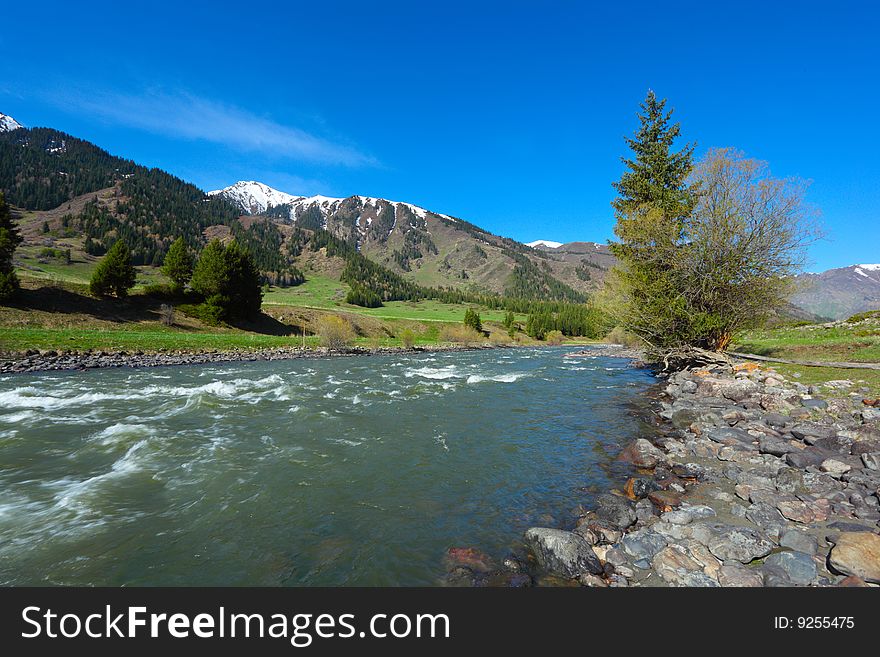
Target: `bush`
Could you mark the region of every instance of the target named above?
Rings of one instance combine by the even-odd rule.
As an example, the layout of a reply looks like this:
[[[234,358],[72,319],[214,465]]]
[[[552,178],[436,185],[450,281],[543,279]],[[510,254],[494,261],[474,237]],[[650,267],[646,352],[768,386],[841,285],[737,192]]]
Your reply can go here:
[[[619,326],[617,326],[610,331],[604,338],[605,342],[623,345],[629,347],[643,347],[644,344],[640,338]]]
[[[399,335],[401,342],[402,346],[407,349],[411,349],[414,345],[415,341],[415,336],[414,332],[410,329],[404,329]]]
[[[356,335],[355,331],[350,322],[340,316],[332,315],[323,317],[317,321],[317,332],[320,338],[321,345],[332,350],[341,350],[349,348],[354,342]]]
[[[468,326],[452,324],[446,324],[440,330],[438,335],[440,342],[465,343],[481,342],[484,337],[482,334],[478,333]]]
[[[552,330],[545,335],[545,341],[550,345],[558,346],[562,344],[564,340],[564,337],[561,331],[556,330]]]

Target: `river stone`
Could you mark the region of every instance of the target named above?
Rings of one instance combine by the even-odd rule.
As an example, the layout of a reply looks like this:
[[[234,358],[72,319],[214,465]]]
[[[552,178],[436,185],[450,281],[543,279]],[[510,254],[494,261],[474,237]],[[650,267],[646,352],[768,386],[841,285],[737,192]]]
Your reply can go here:
[[[820,519],[818,512],[815,511],[812,505],[797,499],[793,498],[791,499],[782,499],[777,502],[776,506],[780,513],[787,519],[800,523],[807,524]]]
[[[781,457],[791,452],[800,451],[786,440],[770,436],[761,436],[758,440],[760,453]]]
[[[830,458],[823,461],[820,465],[820,470],[830,474],[839,476],[845,474],[851,470],[851,466],[839,460],[832,458]]]
[[[614,529],[624,530],[636,522],[637,518],[632,504],[624,498],[611,494],[602,494],[597,500],[596,514],[600,521]]]
[[[764,422],[769,426],[775,428],[782,428],[790,423],[790,419],[788,416],[778,413],[771,412],[766,414],[764,417]]]
[[[870,453],[861,453],[861,459],[866,469],[874,471],[880,470],[880,452],[874,452]]]
[[[811,444],[822,438],[829,438],[836,435],[836,431],[833,427],[812,423],[803,423],[792,426],[790,429],[791,434],[796,438],[805,442]]]
[[[774,507],[765,503],[752,504],[745,512],[745,517],[757,526],[771,538],[778,540],[785,528],[786,524],[785,520],[778,510]]]
[[[811,466],[818,466],[826,457],[826,453],[811,449],[806,449],[787,453],[785,456],[786,463],[792,467],[804,470]]]
[[[807,407],[805,408],[824,410],[828,408],[828,404],[825,400],[821,399],[813,398],[808,399],[802,399],[801,402],[802,406]]]
[[[723,562],[736,561],[745,564],[769,554],[773,547],[772,543],[756,531],[747,528],[731,526],[714,535],[708,543],[708,547],[712,554]]]
[[[732,382],[723,385],[719,387],[718,392],[725,398],[735,402],[740,402],[751,396],[760,390],[760,385],[753,381],[746,379]]]
[[[684,575],[689,572],[702,572],[701,565],[689,557],[684,551],[673,546],[666,546],[654,556],[651,563],[652,567],[663,580],[674,586],[684,586]]]
[[[629,462],[639,468],[652,469],[660,462],[664,460],[664,454],[657,448],[645,439],[639,439],[635,440],[624,448],[618,458],[621,460]]]
[[[736,445],[749,445],[756,439],[745,431],[737,428],[716,428],[705,431],[706,436],[711,440],[720,444],[729,446]]]
[[[747,568],[736,562],[721,565],[718,576],[721,587],[762,587],[764,583],[763,576],[759,570],[751,568]]]
[[[639,500],[645,497],[652,491],[659,489],[659,485],[652,479],[635,477],[631,477],[627,481],[624,487],[625,494],[632,500]]]
[[[661,535],[655,532],[635,532],[624,537],[621,542],[624,552],[630,556],[636,561],[644,559],[651,559],[661,550],[667,545],[667,540]]]
[[[786,575],[792,584],[800,586],[806,586],[810,584],[817,578],[818,574],[816,565],[812,557],[808,554],[802,552],[792,551],[773,553],[765,560],[765,564],[771,568],[780,568]]]
[[[847,575],[853,575],[859,577],[867,582],[880,583],[880,536],[867,532],[844,532],[838,536],[829,556],[829,564],[837,572]]]
[[[525,540],[534,553],[540,567],[549,573],[569,578],[575,578],[584,573],[597,574],[603,573],[602,565],[590,546],[584,538],[574,533],[556,529],[535,527],[526,531]]]
[[[647,497],[661,513],[670,511],[681,504],[682,500],[681,494],[670,490],[661,490],[651,492]]]
[[[784,532],[779,541],[780,546],[811,555],[815,555],[818,551],[818,540],[813,536],[797,529],[792,528]]]

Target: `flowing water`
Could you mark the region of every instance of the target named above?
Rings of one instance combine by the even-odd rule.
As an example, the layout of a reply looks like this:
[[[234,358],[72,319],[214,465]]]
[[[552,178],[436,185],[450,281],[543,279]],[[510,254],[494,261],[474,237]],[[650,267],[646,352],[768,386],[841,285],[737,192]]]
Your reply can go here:
[[[0,584],[131,585],[429,585],[438,583],[444,571],[443,555],[450,546],[475,546],[498,558],[518,547],[523,531],[533,524],[557,526],[568,521],[574,508],[620,480],[611,456],[641,429],[631,411],[652,381],[648,373],[606,357],[563,358],[566,349],[546,348],[263,362],[0,377]]]

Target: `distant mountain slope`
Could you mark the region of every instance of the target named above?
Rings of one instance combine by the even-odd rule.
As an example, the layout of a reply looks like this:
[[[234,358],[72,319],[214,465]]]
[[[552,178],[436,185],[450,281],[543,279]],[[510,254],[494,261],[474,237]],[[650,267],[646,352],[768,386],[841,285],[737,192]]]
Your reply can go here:
[[[801,290],[793,296],[792,301],[795,305],[817,315],[832,319],[842,319],[863,311],[880,309],[880,264],[863,264],[829,270],[816,274],[805,274],[797,278],[801,284]]]
[[[357,246],[362,254],[414,282],[424,286],[453,288],[523,297],[580,301],[602,281],[608,261],[601,249],[592,249],[576,256],[566,252],[552,254],[491,233],[463,220],[410,203],[365,196],[338,198],[319,196],[304,197],[288,194],[293,200],[266,208],[265,215],[305,230],[326,230],[337,238]],[[264,192],[262,184],[245,181],[208,194],[222,196],[246,212],[253,205],[248,198],[254,189]]]
[[[0,113],[0,132],[6,132],[18,129],[24,127],[16,121],[13,117]]]

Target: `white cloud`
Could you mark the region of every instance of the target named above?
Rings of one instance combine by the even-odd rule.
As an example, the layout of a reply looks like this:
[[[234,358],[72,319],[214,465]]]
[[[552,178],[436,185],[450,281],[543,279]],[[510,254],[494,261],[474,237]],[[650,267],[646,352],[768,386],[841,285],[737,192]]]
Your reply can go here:
[[[87,112],[104,120],[169,137],[213,142],[238,150],[264,153],[281,158],[344,166],[375,166],[379,163],[373,158],[348,145],[337,143],[292,126],[287,126],[235,106],[185,93],[151,92],[140,95],[129,95],[110,93],[71,94],[54,98],[62,108],[78,112]]]

